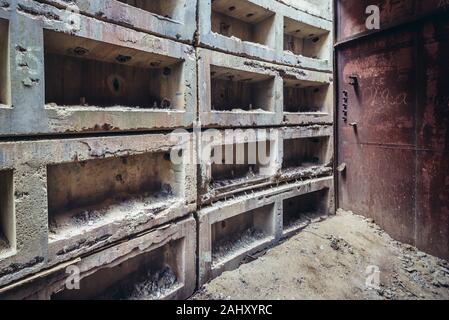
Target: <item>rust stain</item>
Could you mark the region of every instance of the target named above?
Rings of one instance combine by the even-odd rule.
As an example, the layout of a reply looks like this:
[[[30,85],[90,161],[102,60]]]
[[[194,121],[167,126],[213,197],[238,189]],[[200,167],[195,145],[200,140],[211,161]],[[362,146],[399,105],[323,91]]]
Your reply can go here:
[[[342,208],[372,217],[396,239],[412,244],[425,251],[444,258],[449,258],[449,164],[449,85],[447,58],[449,54],[449,15],[437,15],[430,18],[422,17],[412,24],[405,24],[405,20],[420,16],[425,12],[432,14],[439,9],[437,1],[399,1],[375,1],[381,7],[381,17],[384,26],[391,22],[404,22],[403,26],[381,34],[374,33],[362,39],[351,40],[337,50],[339,91],[337,99],[338,127],[338,162],[347,164],[345,172],[339,174],[339,201]],[[337,4],[338,36],[340,40],[364,31],[363,10],[374,1],[360,1],[340,0]],[[358,85],[350,86],[347,78],[356,75]],[[343,122],[343,109],[348,114]],[[344,95],[348,101],[342,108]],[[356,129],[348,124],[357,123]]]

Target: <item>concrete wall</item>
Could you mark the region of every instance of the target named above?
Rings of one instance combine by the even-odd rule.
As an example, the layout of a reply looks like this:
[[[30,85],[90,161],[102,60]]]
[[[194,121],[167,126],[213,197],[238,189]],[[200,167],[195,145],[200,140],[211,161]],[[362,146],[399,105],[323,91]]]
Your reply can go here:
[[[317,1],[235,0],[162,1],[116,0],[103,1],[21,0],[0,0],[0,297],[8,299],[67,299],[82,298],[149,299],[185,299],[201,285],[225,271],[235,268],[247,257],[297,232],[310,221],[335,213],[333,198],[333,128],[332,25],[329,5]],[[65,283],[73,267],[80,272],[81,290],[69,290]],[[173,163],[175,155],[182,161]]]
[[[199,2],[199,39],[202,46],[239,55],[292,66],[323,71],[332,71],[332,58],[330,49],[332,42],[332,22],[324,18],[312,15],[300,10],[295,9],[281,2],[272,0],[207,0]],[[313,47],[318,46],[313,51],[320,51],[320,55],[309,55],[307,50],[300,52],[292,52],[284,42],[285,35],[294,34],[294,38],[298,38],[303,41],[313,40]],[[232,23],[235,19],[239,20],[238,24]],[[247,35],[251,32],[259,37]],[[216,12],[220,14],[211,14]],[[216,28],[217,24],[220,28]]]

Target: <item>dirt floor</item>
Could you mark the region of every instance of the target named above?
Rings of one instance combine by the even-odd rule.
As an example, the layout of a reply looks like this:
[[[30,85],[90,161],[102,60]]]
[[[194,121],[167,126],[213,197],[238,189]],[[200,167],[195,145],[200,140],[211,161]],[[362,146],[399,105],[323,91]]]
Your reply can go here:
[[[204,287],[192,299],[213,299],[217,300],[254,299],[449,299],[449,263],[425,254],[410,246],[402,244],[392,239],[370,220],[347,212],[339,211],[337,215],[324,221],[313,223],[297,235],[272,249],[255,261],[242,265],[238,270],[227,272]],[[380,281],[376,281],[377,275]]]

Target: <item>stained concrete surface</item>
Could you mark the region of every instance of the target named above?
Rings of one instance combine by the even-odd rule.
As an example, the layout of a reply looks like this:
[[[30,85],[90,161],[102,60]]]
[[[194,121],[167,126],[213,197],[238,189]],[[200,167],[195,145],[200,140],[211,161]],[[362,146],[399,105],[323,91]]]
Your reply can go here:
[[[237,270],[226,272],[202,288],[192,299],[196,300],[207,299],[227,300],[246,299],[383,299],[449,299],[449,263],[421,252],[411,246],[400,243],[392,239],[376,225],[374,221],[340,210],[336,216],[324,221],[313,223],[297,235],[289,239],[279,246],[271,249],[256,260],[241,266]],[[378,266],[380,273],[380,288],[367,288],[366,281],[368,275],[375,275],[373,266]]]

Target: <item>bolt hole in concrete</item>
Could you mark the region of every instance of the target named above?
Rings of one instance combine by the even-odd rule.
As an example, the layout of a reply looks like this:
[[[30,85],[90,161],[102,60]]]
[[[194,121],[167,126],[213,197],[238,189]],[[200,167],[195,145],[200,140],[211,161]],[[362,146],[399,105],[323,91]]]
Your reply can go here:
[[[15,236],[16,238],[15,229],[14,206],[14,198],[13,175],[13,170],[1,170],[0,173],[0,257],[15,246]]]
[[[9,60],[9,35],[8,28],[9,30],[8,22],[0,18],[0,106],[11,105],[10,88],[10,83]]]
[[[286,17],[284,17],[284,51],[291,52],[297,55],[301,55],[306,57],[327,60],[331,57],[329,57],[328,48],[330,39],[330,35],[329,31],[320,29]]]
[[[246,252],[251,249],[256,247],[264,242],[269,240],[273,235],[274,225],[274,205],[271,205],[255,209],[216,223],[212,225],[211,233],[212,239],[212,261],[213,265],[217,265],[241,253]]]
[[[118,1],[154,14],[167,18],[175,20],[179,20],[182,18],[182,14],[184,10],[185,5],[188,0],[130,0],[118,0]]]
[[[212,189],[218,189],[231,186],[236,187],[237,185],[249,183],[253,180],[262,177],[261,167],[268,167],[271,163],[265,163],[265,160],[270,161],[272,152],[274,141],[263,141],[257,142],[228,145],[220,145],[213,148],[211,152],[211,156],[214,161],[211,166],[211,183],[210,185]],[[264,158],[261,162],[259,151]],[[225,158],[231,154],[233,158]],[[265,155],[263,153],[265,149]]]
[[[160,152],[126,157],[126,161],[120,158],[112,158],[51,165],[47,167],[48,183],[48,201],[49,213],[50,241],[55,241],[67,238],[105,224],[129,218],[148,217],[155,216],[168,207],[177,199],[179,181],[183,179],[181,170],[165,157],[165,153]]]
[[[274,108],[274,99],[275,93],[274,82],[274,78],[266,75],[248,72],[211,65],[211,110],[218,112],[273,112]]]
[[[130,56],[126,56],[119,54],[116,58],[117,61],[121,63],[125,63],[131,61],[132,59],[132,57]]]
[[[108,78],[108,84],[114,93],[119,94],[121,90],[122,86],[121,84],[124,83],[124,80],[112,74],[110,78]]]
[[[293,78],[284,77],[284,111],[290,113],[330,113],[330,107],[332,99],[332,91],[329,84],[325,84],[308,81],[304,81]]]
[[[44,34],[45,58],[45,102],[48,107],[109,108],[113,107],[120,108],[167,110],[185,110],[185,104],[183,66],[183,61],[169,57],[95,41],[52,31],[46,30]]]
[[[264,8],[245,0],[212,0],[211,24],[212,32],[220,34],[227,37],[234,37],[244,41],[255,43],[273,48],[275,47],[274,38],[275,29],[274,16],[274,12],[268,10]]]
[[[183,239],[171,242],[153,251],[144,253],[122,262],[105,267],[82,279],[80,283],[80,290],[64,290],[52,295],[51,300],[153,300],[166,298],[172,293],[181,287],[184,281],[182,273],[183,263],[183,250],[184,244]]]
[[[326,215],[327,214],[329,191],[327,188],[322,190],[288,199],[283,201],[283,226],[284,234],[296,230],[309,224],[314,220]]]

